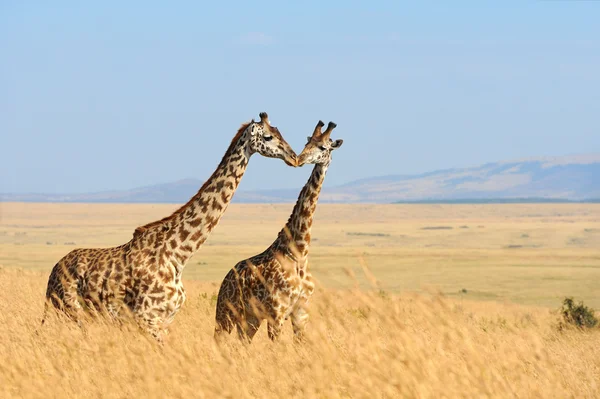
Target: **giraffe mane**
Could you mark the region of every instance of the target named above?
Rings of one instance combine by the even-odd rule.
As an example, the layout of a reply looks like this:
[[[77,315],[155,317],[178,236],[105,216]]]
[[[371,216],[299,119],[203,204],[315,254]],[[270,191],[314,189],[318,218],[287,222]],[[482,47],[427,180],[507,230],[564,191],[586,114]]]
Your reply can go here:
[[[137,227],[134,232],[134,237],[144,233],[149,229],[163,224],[174,219],[184,211],[206,187],[212,179],[214,172],[204,183],[195,195],[190,198],[186,203],[176,210],[170,215],[156,221]],[[250,124],[254,122],[253,119],[252,121],[242,124],[233,138],[220,163],[220,164],[224,163],[227,157],[234,148],[236,143]]]

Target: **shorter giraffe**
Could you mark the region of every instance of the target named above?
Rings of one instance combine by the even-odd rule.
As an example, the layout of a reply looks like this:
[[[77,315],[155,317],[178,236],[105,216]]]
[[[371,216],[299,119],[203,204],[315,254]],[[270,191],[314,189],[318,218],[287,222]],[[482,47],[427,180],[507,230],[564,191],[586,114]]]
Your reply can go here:
[[[330,122],[325,132],[321,132],[324,123],[320,120],[298,159],[298,166],[308,163],[316,164],[306,184],[301,191],[291,216],[273,244],[262,253],[238,263],[225,277],[220,288],[217,302],[216,313],[215,339],[219,340],[225,332],[230,333],[236,327],[240,338],[251,341],[264,319],[268,320],[268,335],[271,340],[276,340],[285,321],[291,317],[295,341],[302,341],[308,318],[306,307],[314,290],[314,285],[308,265],[308,250],[311,238],[310,232],[319,195],[331,158],[332,151],[342,145],[342,140],[331,141],[330,135],[336,124]]]

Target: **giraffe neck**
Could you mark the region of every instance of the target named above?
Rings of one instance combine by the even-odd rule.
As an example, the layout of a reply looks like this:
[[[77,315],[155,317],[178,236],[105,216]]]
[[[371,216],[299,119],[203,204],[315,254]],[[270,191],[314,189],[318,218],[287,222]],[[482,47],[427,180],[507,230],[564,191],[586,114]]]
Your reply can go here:
[[[288,247],[288,253],[298,260],[307,257],[311,238],[310,232],[313,221],[313,217],[317,204],[321,189],[329,164],[316,164],[307,182],[301,191],[297,201],[286,225],[279,235],[280,240]]]
[[[233,140],[219,165],[212,175],[189,201],[170,216],[137,229],[133,237],[140,236],[147,248],[149,246],[158,249],[157,260],[161,266],[171,263],[181,272],[189,259],[201,246],[206,240],[225,212],[246,170],[250,156],[248,133],[244,132]]]

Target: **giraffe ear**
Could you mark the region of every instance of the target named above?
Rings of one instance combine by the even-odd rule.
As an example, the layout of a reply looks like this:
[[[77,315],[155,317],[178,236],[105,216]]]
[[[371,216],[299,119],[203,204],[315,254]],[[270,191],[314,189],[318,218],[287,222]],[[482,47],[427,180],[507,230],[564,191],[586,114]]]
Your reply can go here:
[[[339,148],[343,144],[343,140],[341,139],[336,139],[331,145],[332,148],[335,149]]]

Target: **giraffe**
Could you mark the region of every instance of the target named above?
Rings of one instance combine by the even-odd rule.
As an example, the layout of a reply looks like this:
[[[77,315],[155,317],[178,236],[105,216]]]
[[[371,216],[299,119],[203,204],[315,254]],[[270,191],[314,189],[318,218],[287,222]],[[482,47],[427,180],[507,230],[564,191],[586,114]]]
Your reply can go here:
[[[268,337],[274,341],[279,335],[285,320],[291,316],[295,342],[303,341],[305,328],[309,317],[306,308],[314,289],[314,283],[308,265],[308,251],[311,237],[310,233],[314,214],[325,175],[330,164],[332,151],[342,146],[343,140],[331,141],[330,136],[336,124],[330,121],[325,132],[320,132],[325,123],[319,121],[298,159],[298,166],[308,163],[315,164],[309,179],[301,191],[291,214],[286,224],[270,247],[260,254],[239,262],[228,273],[221,284],[217,300],[215,338],[219,342],[226,331],[229,335],[235,326],[241,339],[250,342],[264,319],[268,320]]]
[[[252,154],[258,153],[266,157],[282,159],[288,166],[297,166],[297,156],[276,127],[270,125],[267,114],[262,112],[259,122],[251,121],[241,126],[215,171],[190,200],[169,216],[140,227],[136,228],[130,241],[120,246],[109,248],[75,249],[62,258],[54,267],[49,277],[47,288],[43,324],[52,305],[61,313],[81,324],[83,314],[97,315],[100,311],[117,320],[126,313],[131,314],[143,330],[161,342],[168,326],[186,299],[186,295],[181,278],[185,264],[205,241],[226,210],[241,180]]]

